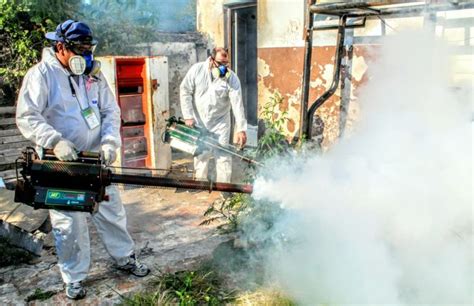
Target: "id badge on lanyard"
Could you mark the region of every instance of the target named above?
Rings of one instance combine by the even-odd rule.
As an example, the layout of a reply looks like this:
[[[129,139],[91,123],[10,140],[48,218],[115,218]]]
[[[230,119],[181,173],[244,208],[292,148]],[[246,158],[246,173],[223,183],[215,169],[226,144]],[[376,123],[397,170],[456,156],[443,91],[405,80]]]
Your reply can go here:
[[[71,80],[71,76],[69,76],[69,82],[72,94],[76,99],[81,110],[81,114],[85,121],[88,126],[89,129],[92,130],[96,128],[100,125],[100,123],[99,119],[94,111],[89,105],[89,103],[87,108],[83,109],[79,100],[76,95],[76,92]],[[86,96],[88,102],[90,100],[89,99],[87,95],[87,91],[86,92]]]
[[[97,116],[91,107],[87,107],[87,108],[81,111],[82,116],[85,120],[90,130],[92,130],[96,128],[100,125],[100,123],[97,117]]]

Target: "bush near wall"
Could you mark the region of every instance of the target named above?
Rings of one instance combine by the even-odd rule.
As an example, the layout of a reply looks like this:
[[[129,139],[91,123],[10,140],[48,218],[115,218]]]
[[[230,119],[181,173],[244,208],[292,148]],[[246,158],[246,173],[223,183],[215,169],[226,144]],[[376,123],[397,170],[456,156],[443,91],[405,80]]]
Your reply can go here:
[[[156,37],[157,16],[150,13],[153,1],[121,0],[91,0],[86,3],[80,0],[0,0],[0,62],[0,106],[14,105],[22,80],[28,69],[41,59],[41,51],[48,43],[44,36],[45,32],[54,31],[57,25],[67,19],[82,20],[89,24],[99,42],[96,52],[99,55],[130,55],[134,53],[136,44],[153,41]]]
[[[31,15],[27,5],[6,0],[0,0],[0,10],[2,13],[0,16],[0,40],[1,44],[0,57],[0,96],[2,99],[1,104],[13,105],[12,97],[13,98],[25,73],[32,62],[36,62],[38,58],[40,50],[43,46],[43,40],[41,36],[42,23],[35,22]]]

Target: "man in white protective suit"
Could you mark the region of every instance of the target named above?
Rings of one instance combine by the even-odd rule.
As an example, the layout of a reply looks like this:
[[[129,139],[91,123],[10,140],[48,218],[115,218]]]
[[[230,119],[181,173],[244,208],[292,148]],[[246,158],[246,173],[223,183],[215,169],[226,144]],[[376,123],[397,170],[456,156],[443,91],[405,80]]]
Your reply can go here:
[[[42,148],[53,149],[57,158],[62,161],[72,161],[77,159],[77,151],[101,152],[107,166],[116,160],[116,150],[121,146],[120,129],[120,109],[100,69],[100,63],[92,58],[96,42],[93,38],[91,29],[83,22],[68,20],[57,26],[56,31],[47,33],[46,38],[51,41],[52,47],[44,48],[41,62],[31,68],[24,78],[17,102],[16,121],[21,133],[35,144],[40,152]],[[50,210],[50,214],[61,276],[66,285],[66,295],[72,299],[80,299],[86,296],[86,291],[81,282],[86,278],[90,264],[90,244],[87,223],[88,213]],[[118,268],[140,277],[145,276],[149,273],[148,267],[138,262],[134,250],[134,243],[126,227],[126,214],[117,187],[111,185],[105,190],[110,199],[99,204],[98,211],[91,217],[108,253],[116,262]]]
[[[231,123],[231,108],[235,118],[235,127],[237,139],[237,144],[241,147],[245,146],[247,125],[242,98],[240,81],[235,73],[229,69],[228,51],[224,48],[214,48],[208,60],[193,65],[187,73],[180,86],[180,100],[182,112],[186,125],[191,126],[198,125],[217,135],[220,144],[228,144],[230,139]],[[194,158],[194,166],[196,178],[202,180],[207,180],[209,161],[213,155],[216,161],[216,182],[230,182],[232,173],[232,156],[216,150],[214,152],[206,151]]]

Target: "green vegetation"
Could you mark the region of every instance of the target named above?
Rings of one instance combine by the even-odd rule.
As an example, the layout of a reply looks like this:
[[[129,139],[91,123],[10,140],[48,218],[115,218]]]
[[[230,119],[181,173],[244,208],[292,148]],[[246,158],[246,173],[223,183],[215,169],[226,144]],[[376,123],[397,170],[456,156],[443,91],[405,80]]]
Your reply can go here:
[[[268,230],[272,225],[272,221],[278,213],[282,212],[280,208],[274,205],[261,205],[264,203],[257,204],[250,195],[242,194],[235,194],[230,198],[223,201],[212,203],[203,215],[207,218],[200,225],[208,225],[215,222],[220,222],[218,228],[225,233],[236,232],[243,229],[240,225],[258,220],[258,223],[266,225],[262,230]],[[261,118],[265,124],[265,132],[259,139],[256,150],[252,154],[254,158],[263,162],[270,159],[275,156],[287,154],[291,147],[285,136],[283,127],[288,120],[288,116],[286,112],[277,113],[283,100],[282,96],[277,91],[263,107],[261,114]],[[247,182],[253,182],[255,174],[255,168],[247,172]],[[247,217],[252,215],[252,219]]]
[[[236,248],[231,245],[223,246],[215,252],[215,269],[221,273],[233,276],[238,288],[242,293],[236,297],[232,304],[243,305],[296,305],[294,301],[283,295],[276,290],[266,288],[264,281],[264,270],[265,254],[262,250],[272,247],[278,237],[271,237],[271,231],[274,225],[274,221],[283,213],[283,209],[278,205],[260,200],[258,202],[250,196],[245,194],[236,194],[224,201],[218,201],[210,205],[204,215],[206,219],[200,224],[207,225],[219,221],[218,229],[226,233],[236,233],[239,238],[238,244],[243,248]],[[292,145],[288,142],[284,132],[284,127],[288,120],[288,113],[280,111],[283,98],[278,92],[263,106],[260,116],[265,124],[265,132],[260,138],[256,149],[253,153],[254,158],[264,163],[277,156],[284,156],[290,154],[290,151],[299,151],[302,146],[302,142]],[[253,182],[257,169],[252,168],[247,174],[246,182]],[[216,258],[225,258],[220,261]]]
[[[279,114],[278,111],[283,100],[283,98],[277,91],[264,106],[260,114],[260,119],[265,123],[265,131],[258,141],[257,148],[254,154],[256,158],[263,161],[279,154],[286,153],[290,146],[285,136],[283,127],[289,121],[288,114],[285,110]]]
[[[38,61],[42,49],[46,43],[43,36],[46,29],[53,26],[52,20],[46,19],[42,19],[38,16],[32,15],[29,5],[24,1],[18,1],[0,0],[0,31],[0,40],[2,47],[0,51],[0,104],[8,104],[12,105],[21,83],[22,78],[30,66]]]
[[[222,244],[214,251],[212,261],[206,263],[196,271],[185,271],[174,273],[167,273],[156,277],[150,284],[150,290],[127,297],[123,297],[123,305],[166,305],[170,304],[189,305],[220,305],[224,304],[241,305],[274,305],[289,306],[297,304],[276,290],[266,288],[264,281],[264,268],[265,254],[259,253],[263,246],[267,246],[273,242],[265,235],[273,226],[273,222],[282,212],[282,208],[272,203],[257,202],[250,196],[243,194],[236,194],[229,199],[213,203],[204,214],[206,218],[200,225],[208,225],[214,223],[219,223],[218,228],[225,233],[248,234],[248,231],[259,231],[258,241],[246,241],[246,248],[237,248],[233,246],[234,241]],[[262,111],[262,117],[266,126],[265,134],[260,138],[254,157],[260,160],[265,161],[277,155],[287,154],[292,147],[287,142],[283,132],[283,128],[288,119],[286,112],[278,112],[282,99],[281,95],[275,94],[265,106]],[[255,175],[255,169],[250,169],[247,180],[251,182]]]
[[[165,273],[157,277],[150,282],[151,292],[138,293],[130,297],[124,297],[123,305],[157,305],[168,304],[191,305],[219,305],[233,301],[234,297],[233,292],[224,288],[222,278],[208,267],[204,266],[195,271],[184,271],[173,273]]]
[[[204,215],[207,219],[201,222],[200,225],[208,225],[217,222],[222,222],[217,228],[223,233],[228,233],[237,231],[239,223],[239,216],[241,212],[248,208],[248,204],[251,199],[248,195],[242,194],[235,194],[230,198],[224,201],[218,201],[211,204],[205,212]]]
[[[57,292],[49,291],[43,291],[42,289],[38,288],[36,289],[35,289],[34,293],[28,296],[25,300],[27,302],[37,300],[41,301],[46,300],[55,295],[56,293]]]
[[[122,305],[132,306],[159,305],[179,305],[183,306],[200,305],[269,305],[292,306],[297,304],[274,288],[264,288],[245,290],[239,293],[237,290],[228,288],[235,287],[235,284],[229,284],[229,280],[225,278],[229,272],[227,269],[222,267],[222,263],[212,261],[203,264],[200,268],[194,271],[184,271],[173,273],[165,273],[152,279],[149,284],[149,290],[145,292],[136,293],[130,296],[122,296],[123,301]],[[244,258],[242,257],[236,261],[241,262]]]
[[[80,0],[68,0],[64,1],[56,0],[0,0],[0,46],[0,105],[13,105],[20,87],[22,79],[28,69],[40,60],[42,49],[49,44],[44,37],[45,32],[54,31],[57,25],[67,19],[82,20],[89,24],[99,42],[96,52],[97,55],[130,55],[136,52],[136,44],[149,42],[155,40],[156,34],[157,16],[152,13],[157,11],[150,8],[154,5],[152,1],[126,0],[92,0],[87,3]]]
[[[136,293],[128,297],[122,296],[123,301],[122,305],[132,306],[163,305],[169,305],[173,304],[173,297],[166,291],[162,292],[158,290],[148,292],[142,292]]]

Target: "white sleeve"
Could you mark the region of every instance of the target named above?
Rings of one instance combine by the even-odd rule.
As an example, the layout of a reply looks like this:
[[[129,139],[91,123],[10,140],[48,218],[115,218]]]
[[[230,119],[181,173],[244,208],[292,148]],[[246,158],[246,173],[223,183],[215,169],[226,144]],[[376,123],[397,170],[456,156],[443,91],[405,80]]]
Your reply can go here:
[[[195,79],[196,75],[195,70],[196,70],[194,65],[186,74],[180,86],[180,101],[181,111],[184,119],[194,119],[194,112],[193,105],[195,86]]]
[[[47,82],[39,69],[35,67],[29,70],[25,76],[18,97],[16,112],[16,122],[19,129],[23,136],[37,145],[49,149],[53,148],[61,138],[62,134],[57,131],[50,125],[46,121],[42,114],[47,105],[49,88]]]
[[[101,144],[108,143],[113,145],[118,149],[121,145],[120,129],[121,123],[121,112],[117,102],[103,74],[101,74],[98,82],[99,90],[100,115],[101,117]]]
[[[246,132],[247,128],[247,121],[245,117],[245,112],[242,97],[242,92],[240,82],[236,74],[232,73],[231,77],[229,79],[229,97],[232,109],[235,119],[236,128],[236,132],[240,132],[242,131]]]

